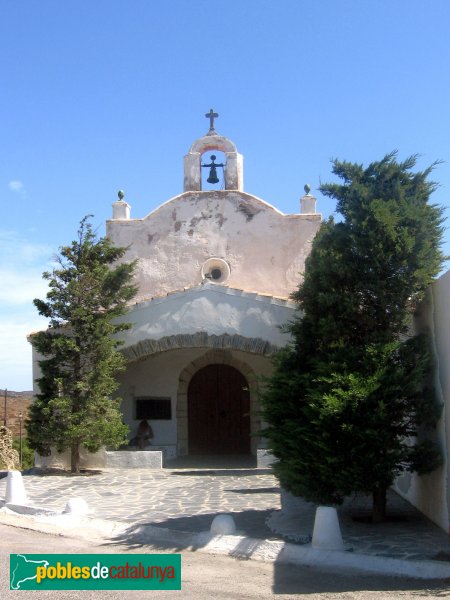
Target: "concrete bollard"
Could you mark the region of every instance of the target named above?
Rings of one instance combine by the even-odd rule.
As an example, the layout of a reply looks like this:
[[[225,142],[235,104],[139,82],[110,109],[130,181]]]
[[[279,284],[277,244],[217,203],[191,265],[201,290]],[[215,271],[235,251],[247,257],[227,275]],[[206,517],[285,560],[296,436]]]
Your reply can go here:
[[[87,503],[82,497],[77,497],[69,499],[63,512],[65,514],[69,514],[81,516],[87,515],[89,512],[89,508]]]
[[[212,534],[219,535],[234,535],[236,532],[236,526],[234,520],[232,516],[228,514],[220,514],[215,517],[212,522],[210,530]]]
[[[317,507],[312,540],[312,547],[317,549],[328,550],[344,550],[344,546],[341,533],[336,509],[332,507]]]
[[[19,471],[9,471],[7,476],[7,480],[5,502],[6,504],[10,504],[23,505],[27,504],[27,497],[22,477],[22,473]]]

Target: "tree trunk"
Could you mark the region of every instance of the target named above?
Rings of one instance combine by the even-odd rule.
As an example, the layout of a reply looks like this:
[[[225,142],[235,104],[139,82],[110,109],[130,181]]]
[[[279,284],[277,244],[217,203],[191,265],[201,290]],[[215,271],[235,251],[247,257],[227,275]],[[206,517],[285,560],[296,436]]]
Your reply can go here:
[[[71,472],[74,473],[79,473],[80,471],[80,461],[79,442],[77,441],[73,441],[71,447]]]
[[[378,523],[382,522],[386,520],[386,498],[387,488],[383,487],[375,487],[372,492],[373,500],[373,504],[372,523]]]

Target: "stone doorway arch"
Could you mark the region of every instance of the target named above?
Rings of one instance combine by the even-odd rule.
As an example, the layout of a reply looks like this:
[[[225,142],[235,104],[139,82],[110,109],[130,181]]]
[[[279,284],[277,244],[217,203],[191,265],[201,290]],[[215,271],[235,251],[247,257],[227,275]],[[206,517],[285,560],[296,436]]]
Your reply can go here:
[[[258,389],[256,376],[252,368],[243,361],[236,358],[230,351],[222,350],[210,350],[200,357],[191,362],[180,374],[178,386],[176,414],[177,424],[177,456],[185,456],[189,454],[188,408],[188,390],[192,377],[201,369],[209,365],[218,364],[229,365],[239,371],[247,381],[249,385],[250,405],[250,419],[251,453],[256,455],[256,451],[258,446],[258,440],[257,435],[260,428],[260,421],[259,417],[256,413],[258,406],[257,401]]]

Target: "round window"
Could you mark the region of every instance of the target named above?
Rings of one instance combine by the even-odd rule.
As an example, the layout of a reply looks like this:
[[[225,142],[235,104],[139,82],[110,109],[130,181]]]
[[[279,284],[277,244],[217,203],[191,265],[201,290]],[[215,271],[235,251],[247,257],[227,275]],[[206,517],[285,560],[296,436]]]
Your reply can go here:
[[[220,258],[210,258],[203,264],[201,272],[203,280],[209,281],[213,283],[223,283],[228,280],[231,271],[229,266],[227,262]]]

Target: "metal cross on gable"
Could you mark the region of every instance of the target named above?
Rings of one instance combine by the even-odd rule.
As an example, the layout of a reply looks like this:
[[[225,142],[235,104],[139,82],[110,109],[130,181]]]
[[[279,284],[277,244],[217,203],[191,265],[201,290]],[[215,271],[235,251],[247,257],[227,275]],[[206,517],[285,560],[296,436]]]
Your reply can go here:
[[[210,127],[209,132],[213,132],[215,131],[214,126],[214,119],[219,117],[219,114],[217,113],[211,108],[209,112],[205,114],[205,117],[210,119]]]

